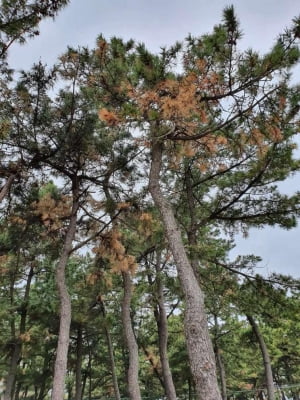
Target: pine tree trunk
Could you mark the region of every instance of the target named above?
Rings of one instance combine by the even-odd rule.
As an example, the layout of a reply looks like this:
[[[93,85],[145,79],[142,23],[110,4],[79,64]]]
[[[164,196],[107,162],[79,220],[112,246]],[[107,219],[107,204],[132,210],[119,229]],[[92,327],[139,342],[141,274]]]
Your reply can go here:
[[[271,366],[271,362],[268,350],[265,342],[263,336],[260,331],[257,324],[252,316],[248,315],[247,314],[247,318],[250,325],[258,341],[259,345],[262,355],[264,364],[264,368],[266,380],[268,397],[268,400],[275,400],[275,390],[273,380],[273,375]]]
[[[199,400],[221,400],[221,396],[218,387],[213,348],[209,334],[206,313],[204,307],[204,296],[195,276],[191,264],[188,259],[179,228],[176,221],[171,205],[165,198],[160,188],[160,174],[162,158],[162,144],[158,142],[154,142],[152,150],[152,158],[149,187],[152,197],[161,214],[166,236],[176,265],[179,279],[185,299],[185,334],[191,371],[195,384],[197,396]]]
[[[58,341],[54,370],[54,374],[52,392],[52,400],[62,400],[64,395],[65,376],[66,376],[69,341],[70,326],[71,320],[71,302],[66,283],[65,271],[72,247],[72,243],[74,239],[76,231],[77,213],[79,206],[79,184],[76,179],[72,187],[73,196],[73,202],[70,220],[62,251],[56,270],[56,283],[58,290],[60,309],[59,313],[60,317],[60,321]]]
[[[129,398],[132,400],[141,400],[140,388],[138,378],[139,365],[138,354],[138,348],[132,325],[131,317],[130,312],[130,306],[132,295],[132,286],[131,277],[129,272],[122,272],[123,281],[124,287],[124,295],[122,303],[122,321],[126,346],[128,350],[129,360],[129,364],[127,376],[128,378],[128,388]]]
[[[163,286],[160,275],[161,274],[160,267],[160,255],[158,255],[158,259],[155,266],[156,268],[156,277],[157,295],[158,309],[155,313],[156,320],[158,329],[158,337],[160,358],[162,367],[162,371],[164,383],[165,393],[168,400],[176,400],[177,396],[169,363],[167,348],[168,342],[168,327],[167,318],[164,301]]]
[[[226,380],[226,375],[224,366],[222,358],[220,349],[217,343],[216,343],[215,347],[215,351],[218,369],[219,369],[220,377],[221,390],[222,400],[227,400]]]
[[[5,386],[5,390],[3,400],[9,400],[13,399],[14,395],[15,382],[17,370],[17,368],[20,357],[22,347],[21,343],[19,339],[15,339],[16,341],[13,346],[13,350],[11,356],[10,363],[9,372],[7,376]]]
[[[215,314],[214,319],[215,327],[216,337],[214,341],[215,353],[216,357],[217,365],[219,372],[221,386],[221,390],[222,400],[227,400],[226,379],[226,374],[222,358],[221,351],[219,347],[218,339],[217,337],[219,333],[219,327],[217,317]]]
[[[43,400],[45,397],[46,385],[47,379],[49,375],[50,365],[51,359],[52,357],[47,348],[45,348],[44,351],[44,357],[43,368],[41,376],[39,380],[39,388],[40,386],[39,394],[37,398],[39,400]]]
[[[118,381],[117,377],[115,361],[113,345],[112,342],[110,332],[105,321],[104,331],[105,329],[105,336],[106,336],[109,353],[110,363],[111,367],[111,371],[113,383],[115,399],[120,400],[121,399],[119,389]],[[106,318],[106,314],[105,305],[104,303],[101,299],[101,306],[103,317]]]
[[[20,337],[16,338],[15,336],[15,342],[13,346],[8,375],[7,376],[5,386],[5,390],[3,400],[9,400],[13,399],[14,395],[14,390],[17,370],[18,364],[21,356],[22,346],[22,341]],[[28,302],[29,300],[30,288],[33,275],[34,274],[33,267],[31,266],[28,274],[23,301],[21,308],[21,315],[19,333],[21,335],[25,333],[26,329],[26,323]]]
[[[75,383],[75,400],[81,400],[82,394],[82,363],[83,343],[82,326],[80,323],[77,330],[77,335],[76,356],[76,362]]]
[[[193,195],[193,188],[192,184],[191,171],[187,165],[185,173],[185,185],[187,200],[187,207],[190,221],[188,226],[187,231],[188,242],[190,246],[189,259],[195,275],[199,283],[200,282],[199,263],[199,258],[194,249],[196,247],[198,238],[196,237],[198,236],[197,232],[198,230],[197,221],[195,217],[195,209],[196,205],[194,196]]]
[[[91,352],[90,344],[88,341],[88,350],[89,348],[88,355],[88,364],[86,368],[83,380],[82,391],[82,398],[85,398],[85,391],[87,384],[87,379],[90,374],[91,370],[92,355]]]
[[[129,356],[128,385],[128,391],[135,396],[140,396],[138,377],[138,348],[132,327],[130,315],[131,291],[131,279],[129,273],[123,273],[124,295],[122,305],[122,317],[123,327],[125,331],[125,340],[128,348]],[[112,376],[115,396],[117,400],[121,399],[118,382],[115,363],[113,347],[109,330],[106,326],[105,330],[108,346],[112,371]],[[103,183],[103,188],[107,201],[114,203],[109,188],[109,183],[110,175],[107,176]],[[114,212],[109,212],[112,224],[114,227]],[[101,303],[104,319],[106,314],[104,302]]]
[[[18,174],[14,173],[9,176],[6,182],[2,187],[0,191],[0,203],[2,202],[5,197],[6,197],[9,192],[12,185],[17,175]]]

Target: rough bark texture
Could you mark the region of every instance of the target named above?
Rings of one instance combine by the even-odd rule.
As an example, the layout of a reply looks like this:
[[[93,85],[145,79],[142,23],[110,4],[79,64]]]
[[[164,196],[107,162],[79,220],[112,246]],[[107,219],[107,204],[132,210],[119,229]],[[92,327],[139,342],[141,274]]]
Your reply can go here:
[[[10,400],[13,398],[17,369],[20,357],[21,357],[22,345],[22,341],[20,337],[15,337],[15,342],[13,346],[11,356],[8,375],[7,376],[5,386],[5,390],[3,400]],[[24,296],[23,301],[21,308],[21,313],[20,326],[19,331],[20,335],[24,334],[26,330],[26,326],[27,310],[29,298],[31,283],[33,275],[33,267],[31,267],[28,274]]]
[[[72,244],[76,231],[77,213],[79,206],[78,184],[73,184],[73,203],[71,216],[62,251],[56,270],[56,283],[58,290],[60,306],[60,321],[58,341],[54,370],[54,374],[52,392],[52,400],[62,400],[64,395],[64,387],[67,365],[67,359],[69,343],[69,338],[71,318],[71,303],[65,279],[65,271],[69,256],[72,249]]]
[[[124,332],[124,336],[129,357],[128,378],[128,390],[129,396],[131,400],[141,400],[141,396],[140,391],[138,377],[139,364],[138,355],[138,348],[133,329],[132,324],[130,313],[130,306],[132,295],[132,288],[131,277],[129,272],[124,272],[122,273],[124,288],[124,295],[122,303],[122,321]]]
[[[177,224],[171,205],[164,197],[160,187],[160,175],[162,156],[162,144],[158,142],[154,142],[152,149],[152,159],[150,175],[149,188],[153,199],[161,214],[166,236],[176,265],[181,287],[185,297],[185,333],[191,371],[195,384],[197,396],[199,400],[221,400],[221,396],[218,387],[213,348],[208,330],[206,313],[204,307],[204,296],[195,276],[187,255],[182,239],[180,230]]]
[[[267,390],[268,396],[268,400],[275,400],[275,390],[273,380],[273,375],[271,366],[271,362],[267,347],[263,337],[253,317],[249,315],[247,315],[247,317],[248,321],[251,326],[254,333],[258,341],[259,345],[262,355],[264,364],[264,368],[266,380]]]
[[[176,400],[177,397],[169,362],[167,350],[168,340],[168,327],[167,318],[164,301],[163,286],[160,274],[161,274],[160,267],[160,258],[159,256],[156,265],[156,277],[157,295],[158,309],[155,313],[156,320],[158,329],[158,339],[160,358],[162,367],[162,371],[164,383],[165,393],[168,400]]]

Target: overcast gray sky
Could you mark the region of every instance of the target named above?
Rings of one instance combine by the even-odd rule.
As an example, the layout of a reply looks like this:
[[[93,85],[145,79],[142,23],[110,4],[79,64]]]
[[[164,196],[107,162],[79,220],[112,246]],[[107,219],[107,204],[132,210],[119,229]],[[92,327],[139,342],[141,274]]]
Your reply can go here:
[[[22,46],[15,46],[10,52],[9,60],[12,66],[18,69],[26,69],[39,60],[46,62],[50,65],[56,61],[57,56],[63,53],[68,46],[94,46],[96,38],[101,32],[105,37],[119,36],[125,39],[133,38],[139,42],[144,42],[151,51],[159,51],[160,47],[170,45],[178,40],[182,40],[189,32],[193,35],[200,35],[211,31],[212,27],[221,21],[223,7],[234,4],[244,34],[241,45],[245,48],[251,47],[262,52],[269,49],[280,32],[290,25],[293,17],[300,15],[300,0],[236,0],[227,2],[222,0],[71,0],[69,6],[61,12],[54,22],[50,20],[41,23],[41,35]],[[275,271],[293,275],[299,277],[300,247],[299,236],[300,228],[289,231],[274,229],[250,230],[250,236],[246,239],[240,238],[233,254],[253,254],[260,255],[264,260],[261,265],[265,273]],[[285,191],[299,190],[300,179],[294,179],[285,184]],[[300,82],[299,75],[295,80]]]

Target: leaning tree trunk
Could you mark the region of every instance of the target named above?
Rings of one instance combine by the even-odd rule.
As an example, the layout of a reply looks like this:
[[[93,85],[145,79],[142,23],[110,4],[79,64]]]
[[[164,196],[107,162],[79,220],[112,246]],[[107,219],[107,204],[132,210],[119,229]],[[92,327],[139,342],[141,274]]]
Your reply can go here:
[[[14,338],[15,342],[13,346],[12,354],[9,367],[9,371],[6,379],[5,386],[5,390],[3,400],[10,400],[13,398],[13,394],[14,390],[17,371],[18,363],[21,356],[22,346],[22,341],[21,337]],[[23,302],[21,309],[20,329],[19,330],[20,335],[24,334],[26,330],[26,325],[27,311],[30,291],[31,283],[34,272],[32,266],[31,266],[28,274]]]
[[[268,400],[275,400],[275,390],[273,380],[273,375],[271,366],[271,362],[268,350],[262,334],[261,333],[257,324],[252,316],[248,315],[246,316],[251,327],[258,341],[259,345],[262,355],[264,364],[264,368],[266,380],[268,397]]]
[[[184,246],[180,230],[178,226],[170,203],[165,199],[160,187],[160,174],[163,150],[162,143],[157,141],[153,144],[152,151],[152,160],[149,181],[149,189],[156,206],[160,212],[166,235],[177,269],[179,279],[185,299],[185,318],[184,323],[187,346],[191,371],[195,384],[197,396],[200,400],[221,400],[221,396],[219,390],[217,380],[213,348],[209,334],[206,313],[204,307],[204,296],[195,276]]]
[[[71,317],[71,302],[66,283],[65,271],[72,248],[72,243],[74,239],[76,231],[77,213],[79,206],[79,183],[76,178],[73,183],[72,193],[73,195],[73,202],[70,220],[65,239],[62,251],[56,270],[56,283],[58,290],[60,306],[60,312],[59,310],[60,320],[58,342],[56,354],[52,392],[52,400],[62,400],[64,396],[64,386],[67,367],[67,363]]]
[[[138,378],[139,365],[138,354],[138,347],[133,329],[132,324],[130,313],[130,306],[132,295],[132,284],[130,274],[129,272],[122,272],[123,281],[124,287],[124,295],[122,303],[122,321],[124,333],[124,336],[129,355],[128,380],[128,386],[129,398],[132,400],[141,400],[140,388]]]
[[[171,371],[169,364],[167,349],[168,341],[168,325],[167,318],[164,301],[163,284],[161,279],[160,262],[160,253],[158,259],[155,266],[156,268],[156,280],[157,294],[158,310],[155,310],[155,318],[157,323],[158,331],[158,337],[160,358],[161,362],[164,385],[166,396],[168,400],[176,400],[177,398],[176,392]]]
[[[7,196],[14,181],[17,175],[17,173],[12,173],[8,178],[6,182],[2,187],[0,191],[0,203],[1,203],[3,199]]]

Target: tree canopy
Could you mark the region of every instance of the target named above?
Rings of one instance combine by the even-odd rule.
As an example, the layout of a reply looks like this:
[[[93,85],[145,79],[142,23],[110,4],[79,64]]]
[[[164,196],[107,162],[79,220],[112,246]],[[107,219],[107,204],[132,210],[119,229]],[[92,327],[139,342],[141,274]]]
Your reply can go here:
[[[287,229],[295,228],[300,211],[300,191],[287,195],[280,192],[280,183],[299,171],[300,164],[295,151],[299,132],[299,86],[292,81],[293,68],[299,64],[300,19],[295,18],[292,26],[279,36],[271,50],[263,55],[253,50],[239,51],[240,26],[232,6],[225,8],[222,22],[214,27],[212,33],[197,37],[190,37],[153,55],[145,45],[115,37],[108,40],[100,34],[94,48],[69,48],[50,69],[40,62],[16,76],[5,62],[7,51],[14,42],[24,42],[38,33],[38,24],[42,18],[55,16],[67,1],[28,2],[24,1],[4,1],[0,11],[1,90],[0,111],[0,185],[1,217],[0,251],[1,301],[0,367],[5,400],[25,398],[61,400],[66,396],[79,400],[102,396],[139,400],[143,396],[173,400],[179,397],[208,400],[244,399],[252,391],[262,398],[264,389],[270,400],[284,396],[285,386],[296,400],[299,381],[299,343],[294,341],[298,330],[299,281],[284,275],[259,276],[254,269],[259,258],[252,254],[231,260],[229,256],[238,232],[246,233],[250,227],[278,226]]]

